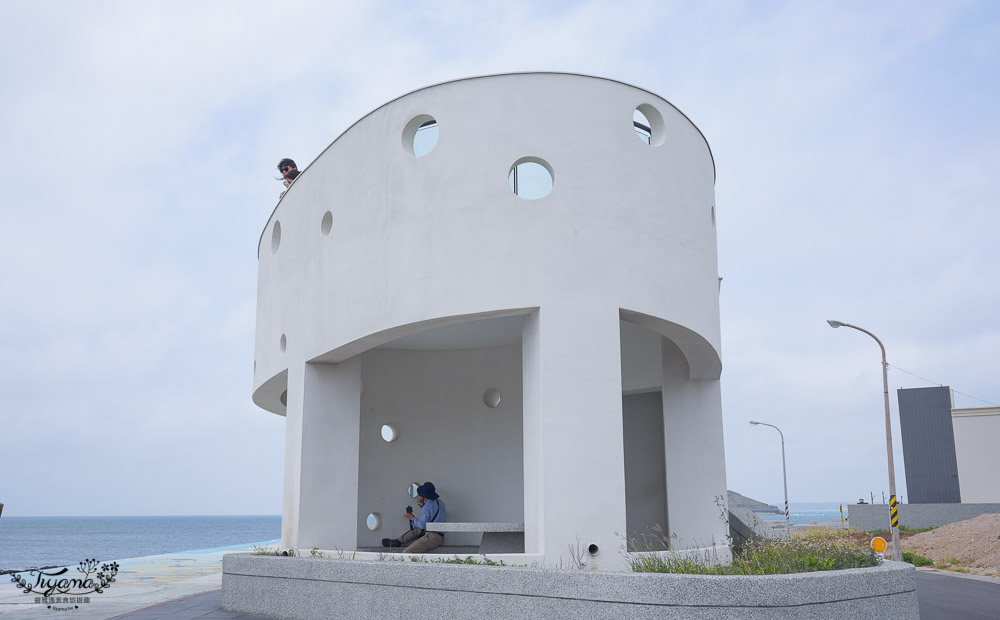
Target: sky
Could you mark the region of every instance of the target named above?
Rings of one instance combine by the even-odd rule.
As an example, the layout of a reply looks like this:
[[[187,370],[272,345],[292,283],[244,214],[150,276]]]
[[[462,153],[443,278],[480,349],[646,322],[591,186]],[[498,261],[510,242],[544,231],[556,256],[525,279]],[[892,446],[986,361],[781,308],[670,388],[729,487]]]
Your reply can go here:
[[[729,489],[772,503],[782,502],[780,442],[773,429],[748,425],[750,419],[778,425],[785,436],[791,502],[853,502],[888,490],[880,357],[876,343],[858,331],[829,328],[826,318],[853,323],[875,332],[888,347],[897,486],[906,497],[895,389],[950,384],[960,408],[1000,403],[1000,256],[996,239],[1000,224],[1000,4],[993,2],[493,2],[0,2],[0,178],[3,231],[0,309],[0,497],[6,515],[280,514],[285,421],[251,402],[258,238],[281,190],[274,164],[287,155],[304,167],[357,119],[391,99],[422,86],[471,75],[538,70],[595,74],[634,84],[667,98],[699,126],[712,148],[717,168],[716,199],[721,289],[724,424]]]

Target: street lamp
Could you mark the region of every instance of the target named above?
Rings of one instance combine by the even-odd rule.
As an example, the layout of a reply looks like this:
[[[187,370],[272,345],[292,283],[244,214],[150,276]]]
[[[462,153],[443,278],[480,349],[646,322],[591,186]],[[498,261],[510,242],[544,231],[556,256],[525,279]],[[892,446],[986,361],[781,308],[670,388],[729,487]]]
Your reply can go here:
[[[885,347],[879,338],[869,331],[854,325],[828,319],[828,324],[833,328],[848,327],[865,333],[873,338],[878,344],[881,350],[882,357],[885,417],[886,439],[888,459],[888,466],[890,493],[890,523],[893,546],[892,559],[898,561],[902,561],[898,525],[898,506],[896,496],[891,429],[889,397],[887,375],[887,366]]]
[[[785,509],[784,511],[786,527],[786,535],[790,540],[790,526],[789,509],[787,489],[787,477],[785,461],[785,452],[783,434],[777,426],[771,424],[755,421],[750,421],[750,425],[764,425],[774,428],[778,431],[781,438],[782,455],[783,473]]]

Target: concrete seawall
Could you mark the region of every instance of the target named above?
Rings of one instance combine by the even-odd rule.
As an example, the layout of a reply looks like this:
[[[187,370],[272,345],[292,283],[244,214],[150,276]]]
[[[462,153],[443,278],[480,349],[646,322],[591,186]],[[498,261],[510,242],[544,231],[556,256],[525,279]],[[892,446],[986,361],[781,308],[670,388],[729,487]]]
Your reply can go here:
[[[942,503],[940,504],[903,504],[899,506],[899,517],[900,525],[912,528],[922,528],[935,527],[969,519],[985,514],[1000,514],[1000,504],[970,504]],[[889,508],[887,504],[851,504],[848,508],[850,527],[861,531],[889,530]]]

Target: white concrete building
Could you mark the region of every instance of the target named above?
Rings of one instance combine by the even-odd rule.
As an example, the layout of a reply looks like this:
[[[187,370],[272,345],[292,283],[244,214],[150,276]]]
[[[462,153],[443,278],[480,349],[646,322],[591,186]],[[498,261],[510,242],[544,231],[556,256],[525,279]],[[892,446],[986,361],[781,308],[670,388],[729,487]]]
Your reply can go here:
[[[713,158],[704,136],[678,109],[653,93],[612,80],[568,74],[530,73],[468,78],[421,89],[380,106],[347,129],[296,180],[272,213],[261,236],[253,397],[258,406],[286,417],[282,544],[286,547],[351,550],[372,546],[405,530],[404,510],[411,482],[434,481],[453,522],[524,522],[525,557],[553,565],[569,558],[570,547],[596,545],[599,568],[624,568],[624,541],[657,525],[674,535],[674,548],[725,547],[727,534],[716,498],[726,499],[726,485],[719,381],[721,369]],[[477,544],[473,534],[448,534],[446,544]],[[397,435],[390,443],[381,438],[383,424]]]
[[[996,449],[1000,442],[1000,407],[984,407],[980,408],[952,409],[952,420],[962,503],[1000,503],[1000,452]]]

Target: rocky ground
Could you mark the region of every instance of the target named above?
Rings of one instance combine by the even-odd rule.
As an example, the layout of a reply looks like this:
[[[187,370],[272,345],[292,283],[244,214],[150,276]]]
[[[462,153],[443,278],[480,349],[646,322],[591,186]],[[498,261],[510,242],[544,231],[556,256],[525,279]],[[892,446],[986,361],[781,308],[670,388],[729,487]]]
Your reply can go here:
[[[901,546],[904,552],[908,551],[930,559],[937,568],[946,568],[950,570],[1000,578],[1000,514],[989,514],[918,533],[904,531],[900,532]],[[891,551],[891,532],[872,532],[860,533],[853,530],[836,527],[806,527],[793,532],[793,536],[821,539],[834,538],[849,541],[858,548],[867,549],[875,536],[880,536],[886,540],[890,547],[886,552],[887,557]]]

